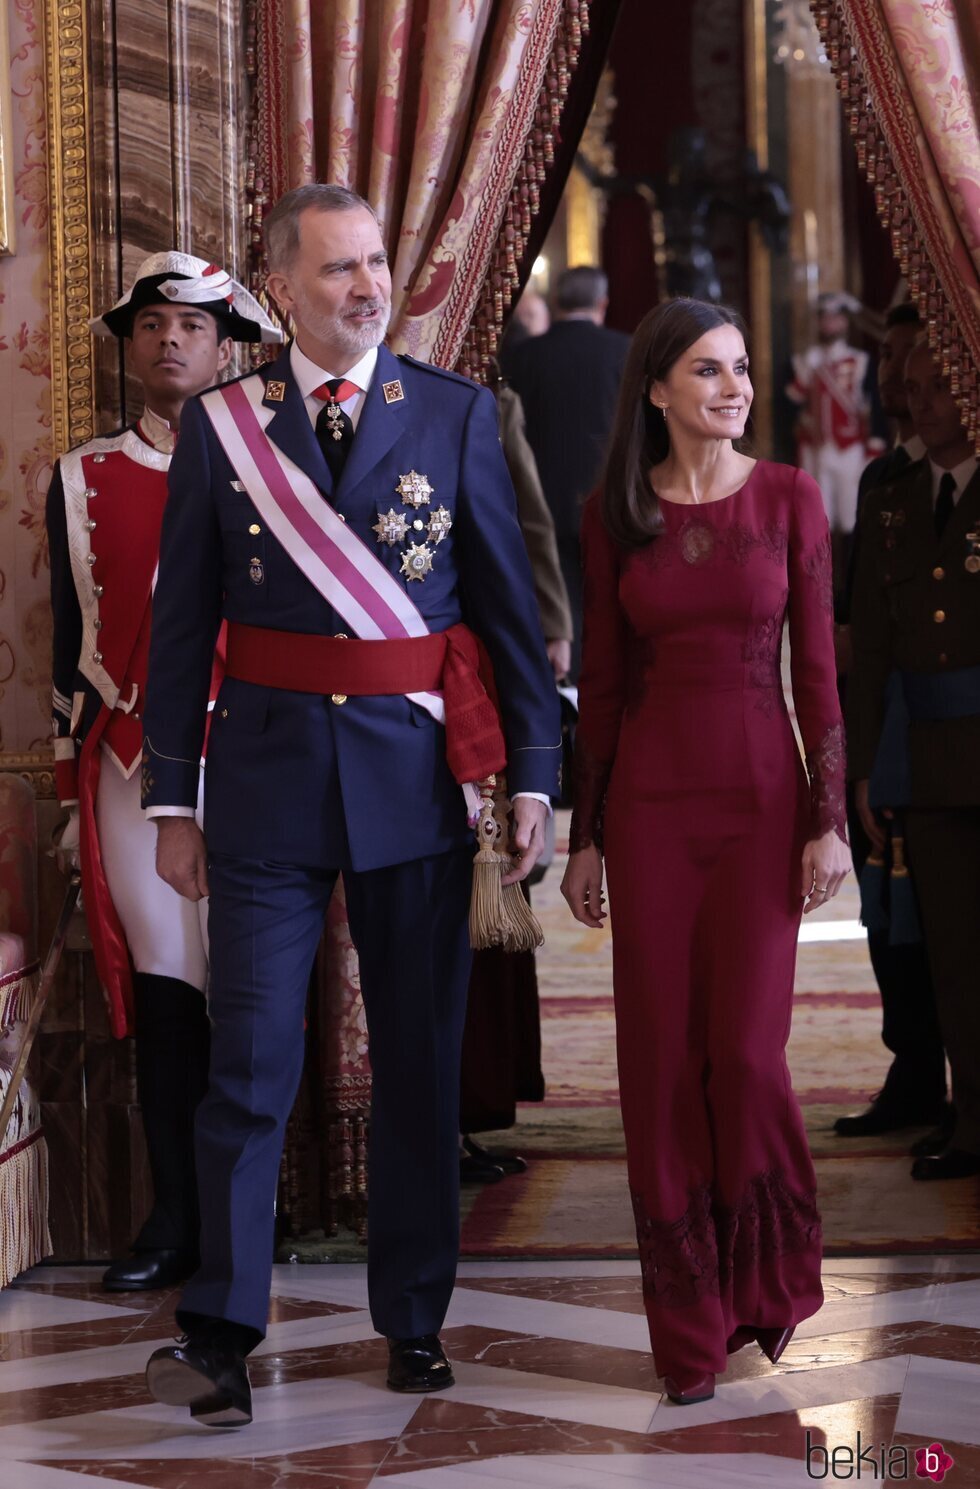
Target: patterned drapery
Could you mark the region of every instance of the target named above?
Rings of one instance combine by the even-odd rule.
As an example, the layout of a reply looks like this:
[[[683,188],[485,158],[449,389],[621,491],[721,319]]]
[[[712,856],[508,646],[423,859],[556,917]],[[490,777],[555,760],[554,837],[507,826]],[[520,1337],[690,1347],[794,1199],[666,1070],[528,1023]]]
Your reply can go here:
[[[810,0],[837,79],[860,164],[874,187],[879,215],[892,234],[893,248],[963,412],[964,422],[980,447],[980,114],[974,67],[978,43],[976,0]]]
[[[393,270],[392,349],[483,377],[518,279],[521,260],[553,154],[564,101],[588,25],[588,0],[335,0],[255,0],[256,114],[250,182],[253,196],[253,255],[259,255],[262,208],[287,189],[317,179],[351,185],[375,205],[387,237]]]
[[[378,212],[389,250],[393,283],[392,349],[483,379],[493,356],[506,311],[526,272],[543,187],[549,195],[571,163],[570,144],[584,122],[582,87],[569,90],[589,29],[589,0],[248,0],[248,65],[253,82],[247,184],[250,208],[250,279],[256,294],[263,290],[262,223],[264,210],[288,189],[317,179],[349,185],[368,199]],[[363,1236],[366,1214],[366,1138],[370,1080],[358,971],[341,889],[332,902],[313,980],[304,1083],[289,1126],[280,1199],[286,1230],[293,1237],[345,1227]],[[601,26],[592,38],[577,82],[593,89],[619,0],[606,0]],[[562,121],[571,137],[559,149]]]

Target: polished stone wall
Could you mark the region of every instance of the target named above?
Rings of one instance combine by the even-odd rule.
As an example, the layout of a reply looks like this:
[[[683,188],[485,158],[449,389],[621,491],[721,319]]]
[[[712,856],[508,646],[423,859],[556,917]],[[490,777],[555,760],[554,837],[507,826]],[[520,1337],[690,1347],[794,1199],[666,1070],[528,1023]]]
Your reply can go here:
[[[244,9],[242,0],[175,0],[167,6],[147,6],[140,0],[93,0],[90,8],[91,128],[93,166],[93,296],[96,306],[113,301],[147,254],[173,247],[216,261],[237,273],[242,258],[244,211]],[[96,405],[101,427],[110,427],[138,412],[137,390],[122,383],[117,347],[99,344],[96,354]]]

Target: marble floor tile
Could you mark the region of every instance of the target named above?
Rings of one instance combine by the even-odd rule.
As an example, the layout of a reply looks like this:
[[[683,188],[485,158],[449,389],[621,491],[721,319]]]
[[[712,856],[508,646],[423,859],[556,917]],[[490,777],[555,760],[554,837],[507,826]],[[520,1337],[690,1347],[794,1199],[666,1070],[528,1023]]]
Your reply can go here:
[[[775,1371],[762,1378],[719,1385],[712,1400],[686,1407],[658,1412],[650,1429],[653,1434],[676,1429],[679,1424],[675,1413],[682,1411],[685,1427],[708,1423],[730,1421],[808,1407],[853,1401],[902,1391],[908,1367],[908,1355],[890,1359],[868,1361],[853,1365],[831,1366],[800,1373]]]
[[[103,1301],[69,1298],[45,1292],[12,1288],[0,1292],[0,1334],[5,1336],[17,1332],[31,1332],[63,1325],[82,1324],[105,1320],[117,1323],[124,1319],[129,1322],[139,1317],[139,1313],[125,1304],[109,1304]]]
[[[168,1333],[131,1343],[54,1353],[34,1359],[20,1359],[0,1363],[0,1395],[10,1392],[142,1373],[153,1349],[172,1343],[175,1329]],[[332,1343],[345,1343],[374,1337],[375,1332],[368,1314],[347,1312],[272,1325],[255,1354],[275,1354],[287,1343],[289,1348],[313,1348]]]
[[[948,1359],[912,1356],[896,1424],[897,1432],[926,1439],[952,1440],[980,1445],[980,1365]]]
[[[641,1486],[645,1489],[768,1489],[783,1489],[808,1482],[803,1465],[789,1467],[784,1460],[760,1454],[728,1455],[655,1456],[619,1453],[568,1455],[554,1454],[484,1460],[471,1464],[410,1471],[399,1476],[397,1484],[405,1489],[624,1489],[628,1486]]]
[[[7,1476],[0,1479],[6,1489],[140,1489],[132,1480],[100,1476],[96,1478],[73,1468],[63,1468],[44,1463],[19,1462],[15,1465],[0,1465],[0,1473]]]
[[[234,1432],[219,1432],[194,1424],[185,1410],[152,1403],[0,1428],[0,1462],[7,1459],[45,1460],[136,1461],[151,1459],[207,1460],[261,1457],[381,1438],[398,1437],[415,1415],[419,1400],[386,1391],[382,1373],[367,1377],[345,1377],[332,1382],[328,1391],[316,1380],[266,1387],[253,1393],[255,1419],[251,1425]]]
[[[150,1351],[173,1336],[175,1292],[104,1299],[98,1269],[34,1269],[0,1298],[0,1489],[362,1489],[391,1483],[399,1489],[624,1489],[628,1484],[668,1489],[788,1489],[807,1482],[805,1448],[870,1446],[872,1450],[941,1441],[957,1461],[949,1489],[980,1479],[980,1262],[976,1255],[830,1259],[824,1270],[826,1305],[796,1335],[776,1369],[752,1345],[734,1355],[712,1401],[680,1409],[665,1400],[650,1352],[636,1262],[464,1263],[443,1336],[458,1379],[454,1389],[433,1397],[402,1397],[385,1389],[386,1345],[370,1324],[364,1264],[276,1267],[270,1333],[250,1362],[257,1419],[241,1432],[219,1433],[195,1426],[186,1414],[150,1401],[142,1374]]]

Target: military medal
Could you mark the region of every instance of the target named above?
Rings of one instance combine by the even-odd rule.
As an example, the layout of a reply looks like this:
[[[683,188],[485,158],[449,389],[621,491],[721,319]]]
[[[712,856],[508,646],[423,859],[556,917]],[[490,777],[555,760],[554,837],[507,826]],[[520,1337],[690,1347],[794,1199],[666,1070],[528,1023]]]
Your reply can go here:
[[[402,556],[401,565],[401,571],[409,581],[416,580],[422,581],[432,569],[433,559],[433,553],[427,544],[418,545],[413,543]]]
[[[338,402],[330,399],[326,406],[327,414],[327,424],[332,438],[336,441],[340,441],[343,437],[344,430],[343,425],[343,412]]]
[[[423,505],[428,505],[433,489],[426,476],[413,470],[406,474],[402,474],[396,489],[397,493],[407,505],[417,508]]]
[[[438,544],[447,536],[453,525],[452,519],[448,510],[441,506],[431,513],[428,522],[427,535],[430,540]]]
[[[964,561],[964,566],[967,572],[974,574],[980,572],[980,553],[976,550],[980,549],[980,531],[974,530],[966,534],[966,538],[974,551],[969,554]]]
[[[264,581],[264,565],[259,557],[254,557],[250,560],[249,571],[249,576],[252,583],[256,585],[261,585]]]
[[[372,529],[376,534],[378,542],[391,546],[404,540],[407,533],[407,521],[405,515],[390,509],[386,514],[379,514],[379,519]]]

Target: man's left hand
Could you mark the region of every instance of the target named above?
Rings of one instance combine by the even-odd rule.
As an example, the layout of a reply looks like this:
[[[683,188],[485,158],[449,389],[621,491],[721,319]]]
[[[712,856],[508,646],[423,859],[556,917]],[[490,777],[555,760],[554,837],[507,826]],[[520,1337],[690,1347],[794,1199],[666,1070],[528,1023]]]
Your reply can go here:
[[[506,885],[522,881],[531,871],[545,847],[545,826],[548,810],[544,803],[530,797],[519,796],[512,802],[512,825],[509,851],[514,860],[514,866],[504,877],[502,883]]]

